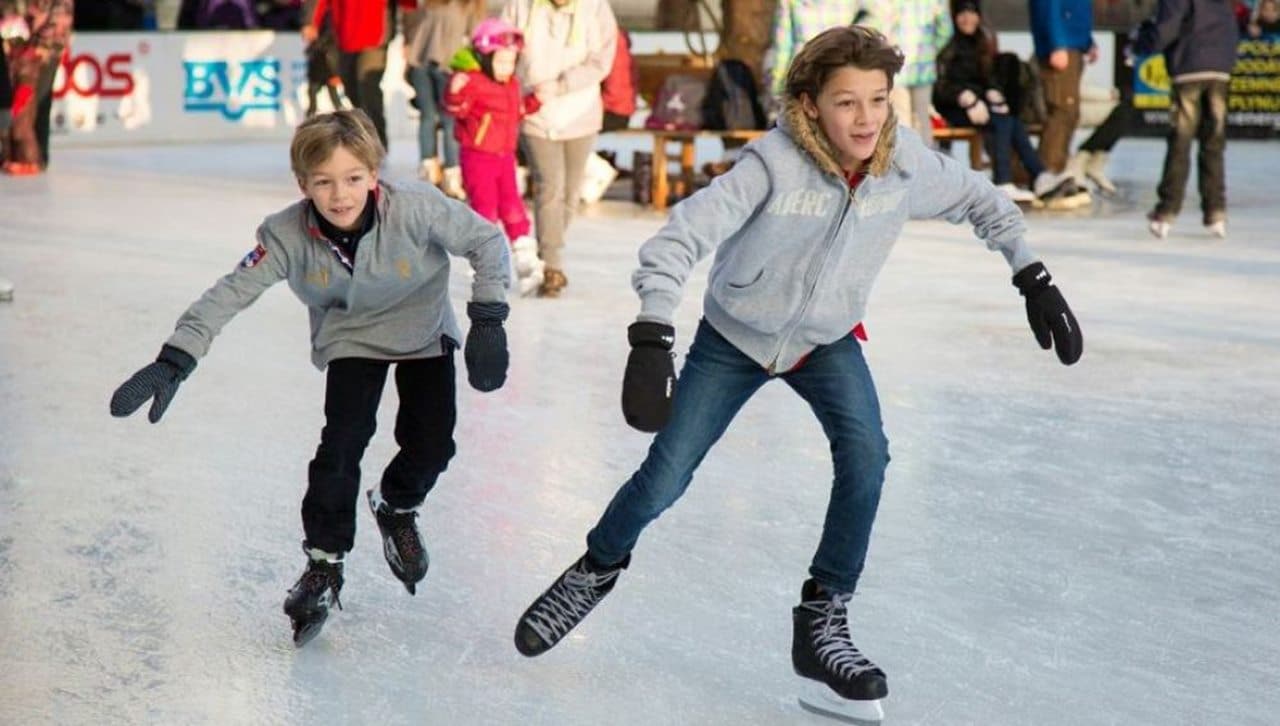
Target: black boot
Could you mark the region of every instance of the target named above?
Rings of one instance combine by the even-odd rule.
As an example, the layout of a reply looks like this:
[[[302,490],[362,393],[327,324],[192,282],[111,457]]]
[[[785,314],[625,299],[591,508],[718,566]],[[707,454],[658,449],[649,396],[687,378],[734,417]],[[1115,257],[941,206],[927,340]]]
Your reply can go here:
[[[333,560],[319,558],[303,544],[309,555],[307,568],[289,591],[283,606],[285,614],[292,620],[294,644],[301,647],[318,635],[327,618],[330,606],[336,606],[341,609],[339,594],[343,586],[343,564],[340,556]]]
[[[797,675],[824,683],[843,698],[860,701],[875,700],[888,696],[887,681],[884,672],[862,654],[853,643],[849,632],[847,604],[852,594],[830,592],[811,579],[804,583],[800,604],[793,609],[793,641],[792,654],[793,666]]]
[[[606,567],[594,565],[585,553],[553,583],[521,616],[515,632],[515,645],[521,654],[532,657],[547,651],[556,644],[570,631],[612,590],[621,571],[629,565],[629,555],[620,563]]]
[[[411,595],[416,594],[416,584],[425,577],[429,564],[429,557],[415,521],[418,515],[416,511],[399,512],[392,508],[383,500],[377,490],[369,490],[367,494],[370,506],[374,514],[382,536],[384,556],[393,573],[404,585]]]

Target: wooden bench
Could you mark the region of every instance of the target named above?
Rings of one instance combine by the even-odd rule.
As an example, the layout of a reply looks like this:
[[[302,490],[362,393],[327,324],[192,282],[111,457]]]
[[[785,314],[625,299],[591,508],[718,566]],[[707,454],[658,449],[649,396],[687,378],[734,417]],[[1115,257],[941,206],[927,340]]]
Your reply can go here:
[[[660,130],[641,128],[627,128],[602,132],[602,136],[618,135],[623,136],[647,135],[652,138],[652,178],[650,184],[650,207],[657,211],[664,211],[668,206],[668,200],[672,193],[681,198],[694,192],[696,142],[700,138],[716,138],[722,141],[730,140],[750,141],[765,134],[766,130]],[[673,180],[671,176],[670,163],[675,160],[679,161],[679,175]],[[672,153],[671,145],[678,145],[678,151]]]
[[[695,145],[699,138],[717,138],[722,141],[731,140],[751,141],[765,134],[766,130],[693,130],[687,131],[628,128],[603,133],[613,135],[649,135],[652,139],[652,179],[650,185],[650,206],[657,211],[665,211],[673,190],[678,198],[693,193],[696,162]],[[963,141],[967,143],[971,168],[978,170],[985,168],[983,137],[978,129],[971,127],[945,127],[934,129],[934,141]],[[672,181],[669,162],[676,159],[679,163],[679,176]],[[1028,127],[1028,133],[1038,134],[1041,129],[1037,126]],[[671,145],[680,146],[675,155],[671,153]]]

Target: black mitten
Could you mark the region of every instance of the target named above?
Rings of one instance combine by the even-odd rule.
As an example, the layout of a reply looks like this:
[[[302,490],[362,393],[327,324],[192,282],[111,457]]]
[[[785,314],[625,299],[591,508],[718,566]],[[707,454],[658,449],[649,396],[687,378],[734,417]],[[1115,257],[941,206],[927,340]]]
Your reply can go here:
[[[1081,356],[1083,349],[1082,333],[1074,316],[1057,287],[1051,283],[1051,277],[1042,263],[1037,262],[1028,266],[1013,276],[1013,283],[1024,297],[1028,321],[1039,344],[1044,349],[1054,348],[1061,362],[1067,365],[1075,363]]]
[[[470,385],[483,393],[495,390],[504,385],[509,363],[509,355],[506,336],[503,324],[509,313],[509,305],[501,302],[490,302],[486,303],[470,302],[467,306],[467,314],[472,323],[465,342],[464,357]]]
[[[635,322],[628,327],[628,339],[632,349],[627,360],[622,391],[622,408],[627,423],[638,430],[651,433],[659,431],[668,421],[674,393],[676,378],[671,350],[674,343],[674,327],[665,324],[649,322]]]
[[[159,421],[175,395],[179,385],[196,368],[196,360],[183,350],[164,344],[156,361],[139,370],[115,391],[110,402],[111,416],[122,417],[130,415],[148,400],[154,397],[154,401],[149,411],[148,420],[153,424]]]

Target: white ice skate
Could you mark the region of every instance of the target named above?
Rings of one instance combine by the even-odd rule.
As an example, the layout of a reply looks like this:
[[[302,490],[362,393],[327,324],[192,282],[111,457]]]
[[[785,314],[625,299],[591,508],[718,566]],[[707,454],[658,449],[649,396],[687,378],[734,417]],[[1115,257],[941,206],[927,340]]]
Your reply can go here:
[[[12,301],[14,294],[14,284],[5,278],[0,278],[0,301]]]
[[[516,239],[512,244],[512,259],[518,283],[520,294],[526,297],[536,294],[544,279],[545,262],[538,257],[537,242],[532,236],[524,235]]]
[[[797,702],[805,710],[850,724],[874,724],[882,721],[884,717],[882,699],[868,700],[856,700],[843,698],[824,683],[807,679],[801,679]]]

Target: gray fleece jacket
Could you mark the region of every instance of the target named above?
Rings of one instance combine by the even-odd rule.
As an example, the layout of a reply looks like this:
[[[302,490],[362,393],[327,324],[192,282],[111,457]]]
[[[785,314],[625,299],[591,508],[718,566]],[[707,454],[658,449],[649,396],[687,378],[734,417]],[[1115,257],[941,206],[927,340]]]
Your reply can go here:
[[[213,339],[233,316],[253,303],[266,289],[283,279],[309,309],[313,364],[322,370],[334,359],[350,357],[397,360],[443,355],[446,337],[455,345],[462,337],[448,297],[449,254],[467,257],[473,269],[472,301],[503,302],[510,284],[508,246],[502,232],[461,203],[450,199],[428,184],[379,181],[375,205],[376,223],[358,244],[352,270],[348,270],[320,231],[309,202],[302,200],[266,218],[257,230],[257,245],[231,272],[220,279],[183,313],[168,343],[199,359],[207,353]]]
[[[990,249],[1002,252],[1014,273],[1036,260],[1024,241],[1026,229],[1020,209],[984,177],[948,157],[927,149],[917,134],[889,119],[869,165],[869,173],[852,195],[832,147],[797,105],[790,106],[777,127],[745,147],[737,164],[707,187],[675,206],[666,225],[641,247],[632,283],[643,303],[639,319],[670,324],[683,287],[697,261],[715,251],[704,303],[704,316],[711,325],[742,352],[770,371],[789,371],[816,347],[840,339],[864,318],[871,288],[908,219],[942,218],[954,223],[968,222]]]

